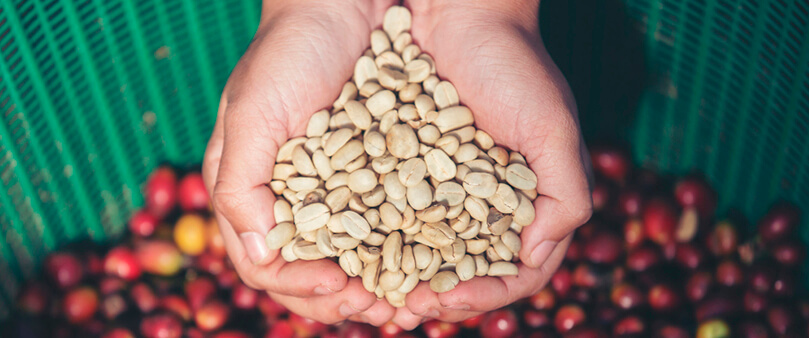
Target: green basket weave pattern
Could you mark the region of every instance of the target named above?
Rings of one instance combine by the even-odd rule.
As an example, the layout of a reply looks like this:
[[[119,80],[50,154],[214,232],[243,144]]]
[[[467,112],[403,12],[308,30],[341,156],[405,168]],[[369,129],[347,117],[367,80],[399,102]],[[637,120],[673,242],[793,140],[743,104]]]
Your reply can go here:
[[[181,165],[199,163],[214,120],[219,96],[229,72],[249,42],[258,22],[260,0],[34,0],[22,1],[0,0],[0,107],[0,177],[4,191],[0,196],[0,319],[8,313],[11,300],[23,279],[31,276],[43,255],[69,240],[85,236],[100,241],[120,234],[132,209],[143,204],[139,191],[149,171],[165,161]],[[574,89],[582,116],[582,127],[588,140],[618,138],[630,142],[637,162],[679,173],[695,169],[706,173],[721,195],[721,211],[734,205],[756,219],[777,196],[791,200],[809,211],[809,6],[805,1],[748,0],[724,1],[628,0],[580,1],[544,0],[540,23],[549,48]]]
[[[4,236],[0,244],[0,318],[7,313],[12,296],[22,279],[33,274],[38,259],[68,240],[81,237],[103,240],[121,233],[129,212],[141,203],[140,186],[152,168],[164,161],[179,164],[199,163],[214,121],[221,90],[231,69],[247,46],[258,22],[260,2],[236,0],[176,0],[8,1],[0,1],[0,106],[3,122],[0,126],[0,176],[4,193],[0,194],[0,235]]]

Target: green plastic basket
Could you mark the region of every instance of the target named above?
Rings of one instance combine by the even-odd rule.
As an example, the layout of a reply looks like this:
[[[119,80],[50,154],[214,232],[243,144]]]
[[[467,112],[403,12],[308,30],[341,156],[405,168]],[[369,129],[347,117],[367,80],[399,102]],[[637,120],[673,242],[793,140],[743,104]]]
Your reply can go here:
[[[120,234],[131,210],[143,204],[139,191],[150,170],[162,163],[199,164],[214,121],[220,92],[230,71],[249,42],[258,23],[260,0],[46,0],[22,1],[0,0],[0,107],[0,175],[4,192],[0,196],[0,318],[7,316],[13,296],[23,279],[33,275],[41,257],[68,241],[82,237],[102,241]],[[788,198],[809,211],[809,6],[805,1],[677,1],[673,0],[547,1],[541,11],[542,30],[550,50],[570,81],[577,96],[586,137],[592,141],[604,138],[617,138],[632,143],[636,162],[678,173],[695,170],[704,171],[721,195],[721,211],[734,205],[756,219],[775,198]]]

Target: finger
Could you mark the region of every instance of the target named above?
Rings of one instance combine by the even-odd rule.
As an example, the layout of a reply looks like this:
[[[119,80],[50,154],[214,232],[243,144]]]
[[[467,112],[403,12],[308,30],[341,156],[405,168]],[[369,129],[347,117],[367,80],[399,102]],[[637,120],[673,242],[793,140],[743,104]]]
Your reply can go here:
[[[420,282],[415,289],[406,296],[406,302],[408,310],[413,314],[424,319],[431,319],[433,318],[453,322],[460,321],[464,319],[472,317],[479,314],[473,311],[469,311],[468,308],[457,309],[447,308],[443,306],[439,300],[439,295],[430,289],[428,282]],[[482,292],[489,292],[494,293],[498,291],[494,290],[478,290]],[[460,283],[459,285],[470,282],[479,278],[476,278],[469,281]]]
[[[224,112],[227,106],[227,100],[224,95],[223,95],[220,101],[217,117],[211,136],[207,144],[203,160],[202,171],[203,180],[207,191],[209,195],[212,198],[220,161],[222,153],[222,149],[224,141],[224,125],[223,120]]]
[[[568,245],[573,236],[569,234],[554,250],[546,262],[539,268],[531,268],[523,264],[518,264],[519,270],[518,275],[501,277],[477,277],[465,282],[461,282],[452,290],[438,295],[438,299],[442,307],[449,309],[454,309],[481,312],[490,311],[510,304],[522,298],[538,292],[547,282],[561,263]]]
[[[377,327],[382,326],[393,318],[397,310],[391,306],[385,299],[379,299],[368,309],[349,318],[355,321],[364,322]]]
[[[308,297],[331,294],[343,290],[347,287],[348,278],[343,270],[335,263],[329,260],[304,261],[300,260],[289,263],[281,259],[273,259],[268,265],[256,265],[248,258],[243,246],[239,244],[239,239],[234,229],[228,226],[220,226],[227,249],[235,268],[245,283],[252,288],[265,290],[276,293],[298,297]],[[223,217],[219,217],[222,221],[226,222]],[[278,249],[272,251],[277,254]],[[312,271],[318,271],[314,275]]]
[[[397,308],[395,314],[392,320],[397,325],[406,331],[410,331],[415,329],[422,323],[423,317],[417,316],[410,311],[407,307]]]
[[[265,264],[273,259],[263,239],[274,225],[273,208],[275,196],[266,184],[271,180],[273,167],[280,140],[284,140],[287,136],[280,124],[269,120],[266,112],[262,112],[259,107],[230,102],[224,117],[224,137],[222,153],[213,195],[213,203],[215,210],[225,218],[239,237],[247,255],[254,264]]]
[[[526,151],[526,158],[538,177],[538,196],[534,202],[536,217],[534,223],[524,228],[521,235],[522,245],[520,256],[523,262],[530,267],[540,267],[560,241],[590,218],[592,211],[592,200],[581,147],[581,139],[572,116],[564,116],[565,122],[559,124],[566,127],[549,130],[542,140]]]
[[[274,300],[296,314],[328,324],[332,324],[340,322],[347,319],[352,316],[370,309],[376,305],[377,301],[374,295],[365,291],[361,284],[361,280],[357,278],[353,278],[348,283],[345,289],[332,295],[316,297],[304,298],[278,294],[269,294]]]

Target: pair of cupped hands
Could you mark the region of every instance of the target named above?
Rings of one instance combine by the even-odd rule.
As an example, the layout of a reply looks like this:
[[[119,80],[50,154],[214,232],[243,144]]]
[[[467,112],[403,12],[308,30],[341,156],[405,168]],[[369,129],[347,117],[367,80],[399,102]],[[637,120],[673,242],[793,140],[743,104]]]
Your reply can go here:
[[[476,277],[445,293],[437,294],[423,281],[406,298],[406,307],[396,309],[363,288],[360,278],[348,278],[337,263],[327,260],[285,262],[276,250],[268,250],[263,239],[275,224],[272,207],[276,198],[269,187],[278,147],[290,138],[304,134],[309,117],[318,110],[330,107],[353,72],[355,62],[369,46],[370,32],[381,25],[385,10],[399,1],[389,0],[265,0],[259,28],[252,42],[231,75],[223,93],[214,130],[206,150],[203,174],[229,255],[240,277],[250,287],[268,292],[273,299],[295,313],[329,324],[351,319],[378,326],[391,321],[408,330],[431,318],[455,322],[504,306],[540,290],[562,262],[574,230],[588,220],[592,211],[589,178],[589,157],[581,137],[574,99],[564,79],[543,47],[538,29],[538,0],[412,0],[403,2],[413,13],[411,33],[415,44],[434,58],[439,77],[455,84],[462,103],[474,112],[477,128],[487,131],[497,143],[522,153],[538,177],[535,223],[522,229],[519,275],[506,277]]]

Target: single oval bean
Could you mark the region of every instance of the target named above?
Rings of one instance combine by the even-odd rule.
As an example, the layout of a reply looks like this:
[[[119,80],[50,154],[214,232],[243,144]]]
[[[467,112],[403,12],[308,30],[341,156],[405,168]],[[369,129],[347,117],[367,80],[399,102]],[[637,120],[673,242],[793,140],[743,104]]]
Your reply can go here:
[[[384,88],[376,81],[378,80],[369,80],[364,83],[360,89],[359,87],[359,93],[361,97],[363,97],[367,98],[378,92]]]
[[[346,82],[343,87],[340,94],[333,104],[333,111],[338,111],[342,109],[347,101],[354,100],[357,96],[358,92],[358,88],[354,83],[350,82]]]
[[[419,270],[414,270],[414,272],[407,274],[404,280],[400,286],[397,291],[401,293],[406,294],[414,290],[418,284],[419,280]]]
[[[487,154],[500,165],[505,166],[509,165],[509,155],[508,151],[501,147],[495,146],[488,150]]]
[[[278,224],[270,230],[265,238],[265,241],[268,248],[272,250],[279,249],[290,242],[294,237],[296,231],[295,227],[292,223],[288,222],[283,222]]]
[[[369,235],[363,242],[364,243],[369,246],[379,247],[379,246],[383,245],[384,242],[386,238],[386,236],[378,232],[374,231],[372,231]]]
[[[452,107],[444,108],[439,111],[434,123],[438,128],[441,133],[446,133],[463,127],[470,126],[474,123],[474,118],[470,109],[464,106],[454,106]]]
[[[475,275],[476,270],[475,261],[473,257],[469,255],[465,255],[457,264],[456,262],[455,271],[460,281],[467,281],[473,278]]]
[[[335,189],[326,195],[324,202],[329,208],[332,213],[336,213],[345,209],[352,195],[351,190],[345,186],[340,187]]]
[[[500,236],[500,241],[513,253],[518,253],[521,249],[521,241],[518,235],[514,232],[510,231],[506,231],[505,233]]]
[[[364,147],[362,141],[356,140],[351,140],[342,147],[331,157],[330,162],[331,167],[336,170],[341,170],[345,168],[348,164],[364,154]],[[332,138],[336,136],[333,134]]]
[[[397,158],[406,159],[412,158],[418,155],[419,143],[416,135],[412,128],[404,124],[395,124],[391,129],[386,136],[386,145],[389,152]]]
[[[416,270],[415,259],[412,246],[408,245],[404,245],[402,248],[401,265],[400,267],[403,272],[407,274],[411,274]]]
[[[433,149],[426,153],[424,159],[427,169],[431,176],[441,182],[450,180],[455,177],[457,168],[455,164],[445,152],[439,149]]]
[[[452,263],[458,263],[463,258],[466,253],[466,246],[464,240],[457,238],[450,245],[439,248],[444,261]]]
[[[424,90],[426,94],[431,96],[431,99],[434,95],[436,86],[440,83],[440,80],[434,73],[428,77],[422,84],[424,88]]]
[[[379,130],[384,136],[388,133],[394,124],[395,125],[398,121],[398,114],[397,110],[391,110],[384,113],[380,120]]]
[[[327,181],[326,179],[325,188],[330,191],[340,187],[347,186],[348,180],[348,173],[344,172],[337,172],[331,176]]]
[[[384,30],[392,40],[397,38],[401,34],[405,33],[410,30],[412,22],[412,17],[410,12],[407,8],[400,6],[391,6],[385,13],[383,17],[383,22],[382,26]],[[374,291],[372,290],[368,292]]]
[[[392,230],[397,230],[401,228],[402,224],[402,216],[391,203],[386,202],[380,205],[379,209],[380,217],[381,221]]]
[[[379,280],[379,284],[384,291],[392,291],[396,290],[400,287],[403,282],[405,278],[405,273],[400,270],[390,271],[392,270],[383,270],[380,275]]]
[[[373,31],[370,35],[371,47],[372,52],[376,55],[380,55],[382,53],[391,49],[391,42],[387,34],[383,31],[378,29]]]
[[[477,220],[482,222],[486,222],[489,215],[489,209],[487,203],[483,200],[479,198],[472,196],[467,196],[464,202],[464,207],[469,213],[471,217]]]
[[[411,34],[407,32],[403,32],[396,37],[393,41],[393,49],[397,54],[401,54],[404,49],[412,43],[412,38]]]
[[[419,59],[414,59],[409,62],[407,62],[404,68],[404,72],[407,76],[407,81],[411,83],[418,83],[423,82],[430,74],[431,65],[427,61]]]
[[[345,250],[340,256],[338,260],[340,266],[346,274],[350,277],[354,277],[358,276],[361,272],[363,267],[362,262],[359,258],[356,252],[352,250]]]
[[[365,104],[368,110],[373,117],[378,117],[394,108],[396,104],[396,96],[392,91],[388,90],[382,90],[369,97]],[[386,72],[396,72],[388,69],[385,69]],[[380,82],[380,83],[384,88],[384,84]]]
[[[409,83],[403,88],[398,92],[398,97],[401,102],[408,103],[412,103],[416,98],[421,93],[422,89],[421,85],[417,83]]]
[[[331,241],[332,245],[339,249],[346,250],[350,250],[355,249],[359,245],[361,241],[355,238],[354,238],[347,234],[343,233],[337,233],[331,235]]]
[[[359,102],[352,100],[346,103],[344,108],[349,118],[355,126],[363,130],[367,129],[370,127],[372,120],[371,114],[370,113],[366,106]]]
[[[464,163],[470,170],[472,172],[479,172],[488,173],[494,175],[495,171],[491,163],[483,159],[476,159],[474,160],[468,161]]]
[[[402,233],[396,232],[389,234],[382,245],[382,256],[384,268],[389,271],[397,271],[400,269],[402,261],[402,246],[403,246],[401,234]]]
[[[437,107],[440,109],[444,109],[449,107],[459,105],[459,97],[456,89],[450,82],[446,81],[440,81],[435,87],[433,97]]]
[[[418,120],[420,117],[417,111],[415,106],[412,104],[406,104],[398,109],[398,119],[405,123]]]
[[[519,203],[518,207],[514,210],[513,215],[513,220],[518,224],[524,226],[528,226],[535,220],[536,212],[532,202],[527,197],[520,193],[517,194],[519,199]]]
[[[312,115],[309,120],[307,126],[306,132],[306,136],[310,138],[322,136],[328,129],[328,124],[330,116],[329,112],[325,110],[320,110]]]
[[[424,268],[419,274],[419,279],[423,281],[430,280],[438,271],[442,262],[442,259],[440,253],[437,249],[431,249],[431,258],[430,262],[427,267]]]
[[[499,262],[495,262],[490,264],[487,275],[490,276],[494,276],[498,277],[503,276],[513,276],[518,274],[518,267],[514,264],[510,262],[501,261]]]
[[[279,195],[281,195],[284,190],[286,189],[286,183],[283,181],[271,181],[269,185],[274,194]]]
[[[364,193],[361,195],[362,201],[366,206],[373,208],[377,207],[383,203],[386,199],[386,195],[384,191],[384,187],[378,185],[369,192]]]
[[[312,157],[312,161],[318,174],[322,180],[328,180],[335,172],[330,165],[330,161],[329,157],[325,155],[324,151],[322,149],[318,149],[313,153]]]
[[[410,63],[412,60],[416,59],[421,52],[421,50],[419,46],[414,44],[411,44],[403,49],[402,54],[402,58],[405,63],[406,64]]]
[[[499,256],[505,261],[511,261],[513,257],[513,252],[508,249],[502,241],[495,242],[497,243],[492,244],[492,247],[498,255]]]
[[[297,192],[308,191],[312,190],[317,188],[317,187],[321,181],[319,179],[312,177],[306,177],[303,176],[299,177],[294,177],[287,180],[287,187],[293,191]]]
[[[407,206],[407,202],[408,204],[406,197],[405,198],[397,199],[390,197],[392,196],[387,196],[386,198],[386,202],[388,202],[392,204],[397,210],[404,211]]]
[[[476,269],[475,274],[475,276],[483,277],[481,276],[487,276],[490,264],[489,263],[487,259],[482,255],[475,255],[474,257]]]
[[[425,209],[415,212],[415,217],[420,220],[426,223],[430,223],[442,221],[445,217],[447,212],[447,207],[443,204],[437,203]]]
[[[465,176],[463,182],[463,186],[467,193],[475,197],[485,199],[494,195],[498,187],[498,183],[494,175],[486,173],[471,172]]]
[[[465,241],[467,253],[472,255],[476,255],[483,254],[490,246],[489,240],[485,239],[468,239]]]
[[[378,259],[377,260],[369,263],[366,263],[361,275],[362,283],[364,288],[369,292],[373,292],[377,287],[379,274],[381,269],[381,265]]]
[[[354,72],[354,80],[357,87],[360,88],[366,81],[370,80],[374,80],[377,78],[378,70],[375,64],[373,59],[369,56],[363,56],[358,59],[355,65]]]
[[[507,168],[503,166],[495,163],[494,168],[494,174],[498,181],[501,182],[506,182],[505,175],[506,169]]]
[[[427,172],[427,166],[424,160],[420,158],[412,158],[405,161],[399,170],[398,173],[399,182],[406,187],[413,187],[422,182]]]
[[[406,294],[401,293],[395,290],[391,291],[385,292],[384,296],[386,300],[389,304],[395,308],[402,308],[406,306],[405,300]]]
[[[380,224],[380,218],[378,209],[370,208],[364,213],[363,212],[363,217],[367,220],[371,228],[374,229]]]
[[[456,238],[456,234],[446,223],[442,222],[435,223],[425,223],[421,228],[421,232],[430,242],[435,243],[438,247],[442,247],[450,245],[454,242]]]
[[[323,147],[324,154],[328,156],[334,156],[338,150],[340,150],[353,136],[353,129],[349,128],[342,128],[333,132],[329,137],[326,143]]]
[[[379,84],[386,89],[395,91],[399,91],[403,89],[408,83],[408,76],[404,73],[394,69],[385,67],[380,69],[378,75],[379,80]]]
[[[367,169],[359,169],[349,174],[348,181],[348,188],[357,193],[363,193],[368,192],[374,189],[377,185],[377,177],[373,170]]]
[[[436,202],[445,203],[450,206],[455,206],[463,204],[464,200],[466,197],[466,192],[463,187],[459,184],[451,181],[446,181],[448,182],[443,182],[438,185],[435,192],[435,198]]]
[[[427,181],[423,180],[416,185],[408,188],[406,193],[407,201],[411,207],[415,210],[421,210],[427,208],[431,203],[433,199],[432,196],[432,189],[430,185]]]
[[[489,197],[489,202],[500,212],[505,214],[509,214],[514,212],[518,208],[520,203],[519,199],[517,195],[509,185],[503,183],[499,183],[496,191],[494,195],[490,199]]]
[[[438,139],[434,144],[436,148],[443,150],[446,154],[450,156],[454,156],[457,152],[459,150],[460,144],[458,140],[455,136],[449,135],[445,135]]]
[[[303,232],[315,230],[321,227],[325,226],[330,216],[329,207],[322,203],[314,203],[303,207],[294,216],[294,222],[299,232]]]
[[[495,247],[490,247],[486,250],[485,254],[487,258],[488,261],[491,262],[503,261],[503,258],[498,255],[497,251],[493,248]]]
[[[453,158],[456,163],[465,163],[477,159],[479,153],[479,149],[473,144],[469,143],[465,143],[460,145],[456,152],[454,153]]]
[[[292,159],[292,154],[293,150],[296,146],[301,145],[301,146],[306,142],[307,138],[303,137],[296,137],[298,138],[293,138],[289,140],[280,147],[277,153],[276,158],[276,163],[291,163]]]
[[[430,74],[432,75],[436,73],[435,64],[435,63],[432,57],[428,54],[423,53],[417,57],[419,58],[417,59],[423,60],[429,64],[430,66]]]
[[[518,163],[514,163],[507,166],[506,171],[506,181],[514,188],[525,190],[532,190],[537,188],[537,177],[534,172],[524,165]]]
[[[447,292],[455,288],[460,281],[458,275],[453,271],[441,271],[434,275],[430,281],[430,289],[437,293],[442,293]]]
[[[316,245],[318,249],[321,253],[327,257],[332,257],[337,255],[337,249],[332,243],[331,237],[332,235],[329,230],[325,227],[318,229],[316,235]]]
[[[304,149],[302,145],[299,145],[293,148],[292,155],[292,163],[296,170],[300,175],[307,176],[314,176],[318,174],[311,159],[308,153]]]
[[[298,239],[294,239],[288,243],[281,248],[281,255],[284,260],[288,262],[292,262],[298,260],[298,258],[295,254],[293,250],[294,245],[300,240]]]
[[[325,255],[321,253],[316,244],[306,241],[298,241],[292,248],[295,255],[298,259],[305,260],[315,260],[322,259],[326,257]]]
[[[361,215],[356,212],[352,211],[347,211],[342,213],[341,220],[343,227],[349,235],[357,239],[361,240],[365,240],[370,235],[371,231],[370,225]]]
[[[420,270],[426,269],[432,260],[433,256],[432,255],[432,250],[427,246],[423,244],[415,244],[413,247],[413,253],[415,261],[416,268]]]
[[[453,136],[457,138],[461,144],[469,143],[473,140],[476,131],[475,127],[470,125],[471,126],[464,127],[450,132],[445,134],[448,135]]]
[[[343,234],[346,232],[342,225],[341,218],[341,214],[337,213],[332,213],[332,214],[329,219],[326,226],[333,233],[339,233]]]
[[[494,146],[494,141],[492,137],[486,132],[482,130],[476,130],[474,137],[474,141],[477,146],[482,150],[487,151]]]
[[[417,133],[418,137],[422,144],[431,145],[435,145],[436,141],[441,137],[441,135],[437,128],[433,125],[428,124],[420,128]]]
[[[358,256],[360,260],[367,264],[379,261],[381,254],[379,248],[375,247],[367,247],[363,245],[359,245],[356,249]]]
[[[390,196],[397,199],[400,199],[405,197],[407,189],[405,185],[401,181],[399,177],[399,173],[392,173],[385,176],[383,183],[383,185],[386,195]]]
[[[291,206],[288,202],[282,199],[277,199],[273,206],[274,218],[277,224],[285,222],[293,222],[293,215],[292,211]]]
[[[346,164],[344,170],[349,173],[351,173],[359,169],[364,168],[366,167],[367,163],[367,156],[368,155],[363,152],[356,158],[350,162]]]
[[[510,215],[506,215],[499,213],[495,208],[491,208],[489,212],[489,216],[487,218],[487,222],[489,230],[494,235],[499,236],[506,232],[509,228],[514,218]]]
[[[400,56],[396,52],[390,51],[384,51],[375,58],[375,63],[378,69],[388,68],[394,70],[401,71],[404,67],[404,63]]]

